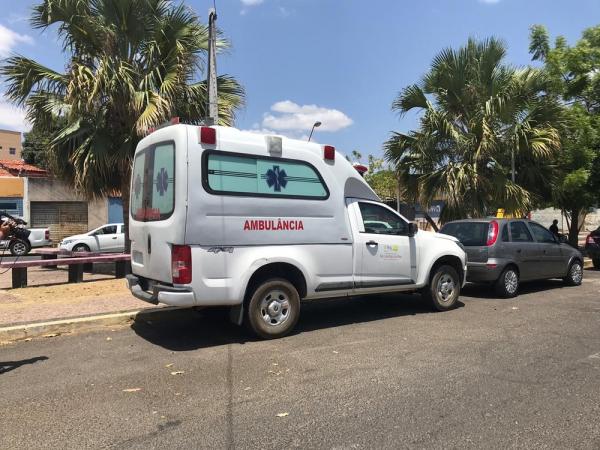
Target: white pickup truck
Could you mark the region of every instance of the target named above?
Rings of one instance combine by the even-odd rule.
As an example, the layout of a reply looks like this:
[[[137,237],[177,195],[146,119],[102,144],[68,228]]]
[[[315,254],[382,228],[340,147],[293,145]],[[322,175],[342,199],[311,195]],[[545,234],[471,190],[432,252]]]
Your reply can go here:
[[[450,236],[417,231],[417,227],[383,203],[347,160],[332,147],[276,136],[254,134],[225,127],[174,125],[155,131],[141,141],[136,151],[132,175],[130,221],[132,274],[126,278],[133,295],[148,302],[182,306],[231,305],[231,319],[238,324],[245,322],[253,332],[264,338],[281,337],[291,331],[299,318],[301,300],[394,292],[418,292],[438,311],[454,308],[466,276],[466,255],[458,240]]]

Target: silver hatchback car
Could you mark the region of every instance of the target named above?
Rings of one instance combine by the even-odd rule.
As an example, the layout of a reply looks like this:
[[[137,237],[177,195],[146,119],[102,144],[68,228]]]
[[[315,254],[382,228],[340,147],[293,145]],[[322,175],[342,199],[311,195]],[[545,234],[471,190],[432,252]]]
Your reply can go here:
[[[569,285],[575,286],[581,284],[583,277],[583,256],[578,250],[565,243],[540,224],[524,219],[469,219],[450,222],[444,225],[439,232],[456,237],[464,247],[468,257],[467,281],[478,283],[493,283],[499,296],[512,297],[517,295],[520,282],[525,281],[555,278],[561,278]]]

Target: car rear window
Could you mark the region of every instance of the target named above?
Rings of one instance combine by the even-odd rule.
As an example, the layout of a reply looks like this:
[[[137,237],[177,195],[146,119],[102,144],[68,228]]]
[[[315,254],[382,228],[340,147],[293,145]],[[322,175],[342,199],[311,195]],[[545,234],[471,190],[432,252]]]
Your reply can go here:
[[[131,213],[134,220],[141,221],[152,221],[165,220],[173,214],[175,195],[175,148],[172,142],[157,144],[138,152],[135,158],[132,176]]]
[[[487,222],[455,222],[444,225],[440,231],[440,233],[447,234],[457,238],[464,246],[485,246],[487,242],[489,223]]]

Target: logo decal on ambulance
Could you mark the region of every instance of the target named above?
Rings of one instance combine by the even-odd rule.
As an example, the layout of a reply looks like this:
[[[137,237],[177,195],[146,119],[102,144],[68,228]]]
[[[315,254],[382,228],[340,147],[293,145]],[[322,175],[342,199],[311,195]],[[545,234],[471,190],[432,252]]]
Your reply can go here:
[[[285,188],[287,184],[287,178],[286,180],[287,175],[285,170],[279,168],[279,166],[273,166],[273,168],[268,170],[265,175],[266,175],[266,181],[269,187],[274,187],[274,191],[280,192],[282,188],[286,189]]]
[[[297,231],[304,230],[303,220],[295,220],[279,219],[277,220],[245,220],[243,229],[246,231]]]
[[[168,173],[165,168],[161,168],[159,174],[158,172],[156,182],[158,192],[159,192],[160,196],[163,196],[166,192],[168,188],[168,182],[169,180]]]

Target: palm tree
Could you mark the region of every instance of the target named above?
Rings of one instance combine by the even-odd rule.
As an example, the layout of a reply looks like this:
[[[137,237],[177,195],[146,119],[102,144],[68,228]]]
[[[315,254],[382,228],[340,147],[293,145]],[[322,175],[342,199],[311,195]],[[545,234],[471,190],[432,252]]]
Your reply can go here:
[[[501,207],[512,213],[522,213],[529,210],[536,200],[540,200],[550,177],[550,158],[561,145],[557,125],[561,115],[560,107],[555,100],[544,95],[547,81],[542,72],[531,68],[518,69],[502,63],[506,53],[505,45],[495,38],[482,41],[469,40],[467,45],[457,50],[445,49],[434,58],[431,69],[419,83],[406,87],[393,102],[392,109],[402,114],[415,110],[421,111],[421,115],[418,129],[407,133],[394,133],[385,144],[385,157],[395,165],[408,200],[428,206],[433,199],[444,199],[446,204],[441,216],[442,223],[453,219],[467,217],[481,217]],[[515,168],[513,181],[511,168],[513,159]]]
[[[33,27],[44,30],[52,26],[56,27],[69,59],[65,73],[57,72],[23,56],[11,56],[0,69],[7,85],[6,96],[15,103],[26,108],[28,118],[36,129],[46,130],[51,136],[48,150],[55,173],[70,182],[79,191],[91,196],[103,196],[120,189],[122,194],[126,226],[128,224],[129,182],[133,154],[137,144],[149,129],[176,116],[187,123],[197,123],[207,115],[207,98],[206,83],[198,79],[207,53],[208,29],[190,8],[167,0],[45,0],[34,7],[31,22]],[[219,120],[221,125],[232,125],[236,111],[244,102],[244,90],[231,76],[218,76],[219,102]],[[229,44],[219,37],[218,48],[224,49]]]

